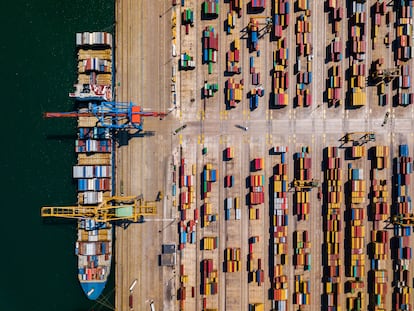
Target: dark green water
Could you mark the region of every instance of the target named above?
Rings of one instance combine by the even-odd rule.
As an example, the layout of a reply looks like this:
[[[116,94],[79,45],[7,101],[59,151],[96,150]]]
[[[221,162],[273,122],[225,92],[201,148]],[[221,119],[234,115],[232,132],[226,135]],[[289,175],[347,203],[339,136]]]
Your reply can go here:
[[[0,255],[1,272],[0,293],[0,310],[17,311],[25,310],[38,311],[58,310],[63,311],[92,310],[95,304],[85,297],[77,280],[77,259],[73,252],[76,238],[75,223],[61,224],[47,224],[40,218],[40,207],[46,205],[68,205],[76,203],[76,187],[72,180],[72,166],[75,162],[74,139],[76,134],[75,119],[42,119],[42,113],[46,111],[71,111],[74,103],[67,96],[76,80],[75,32],[111,30],[114,20],[114,0],[16,0],[0,2],[2,36],[0,44],[1,82],[1,134],[2,148],[0,166],[2,179],[0,192],[2,197],[1,207],[2,215],[0,230],[2,239]],[[104,294],[108,294],[114,289],[113,270]],[[94,310],[105,310],[98,306]]]

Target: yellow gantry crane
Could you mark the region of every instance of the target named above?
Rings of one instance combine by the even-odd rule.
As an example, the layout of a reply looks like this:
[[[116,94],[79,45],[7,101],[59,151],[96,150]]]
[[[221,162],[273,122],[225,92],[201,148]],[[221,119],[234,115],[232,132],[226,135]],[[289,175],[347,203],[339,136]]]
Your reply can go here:
[[[373,132],[349,132],[351,133],[346,133],[346,134],[341,140],[345,141],[344,142],[344,143],[353,142],[358,143],[356,144],[362,145],[370,141],[374,141],[376,140],[375,133]]]
[[[98,222],[112,222],[116,221],[137,222],[143,222],[143,215],[154,215],[157,213],[156,204],[153,202],[147,202],[142,199],[142,196],[114,196],[103,200],[103,202],[98,205],[84,205],[60,207],[42,207],[41,212],[42,217],[68,218],[73,219],[92,219]]]
[[[414,215],[409,216],[399,215],[394,215],[392,216],[391,217],[391,223],[394,225],[398,225],[402,227],[409,227],[414,226]]]
[[[400,76],[401,75],[399,66],[395,68],[393,68],[379,69],[373,72],[372,77],[374,79],[387,80],[391,80]]]
[[[301,191],[299,190],[306,189],[315,188],[319,186],[319,180],[314,179],[308,180],[301,180],[295,179],[293,182],[293,186],[294,186],[296,191]]]
[[[252,16],[250,19],[248,26],[249,30],[250,28],[250,27],[254,25],[255,20],[263,19],[266,21],[264,22],[258,22],[258,25],[265,25],[265,27],[259,30],[258,29],[259,35],[265,28],[266,32],[266,33],[271,31],[272,25],[273,25],[273,21],[271,16]]]

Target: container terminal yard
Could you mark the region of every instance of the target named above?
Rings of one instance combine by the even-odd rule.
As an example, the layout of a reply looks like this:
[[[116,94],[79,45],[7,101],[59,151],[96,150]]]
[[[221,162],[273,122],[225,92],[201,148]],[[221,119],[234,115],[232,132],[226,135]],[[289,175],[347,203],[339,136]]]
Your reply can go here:
[[[411,204],[414,139],[414,94],[410,79],[413,68],[413,1],[298,0],[150,1],[117,0],[114,40],[114,79],[98,103],[85,109],[89,114],[109,102],[116,110],[98,110],[92,126],[105,127],[106,118],[121,115],[126,119],[108,123],[112,138],[111,166],[114,174],[98,208],[131,205],[132,214],[115,213],[97,221],[129,220],[130,226],[114,226],[112,258],[115,262],[115,310],[413,310],[412,231],[414,216]],[[80,199],[81,215],[96,215],[100,212],[86,210]]]

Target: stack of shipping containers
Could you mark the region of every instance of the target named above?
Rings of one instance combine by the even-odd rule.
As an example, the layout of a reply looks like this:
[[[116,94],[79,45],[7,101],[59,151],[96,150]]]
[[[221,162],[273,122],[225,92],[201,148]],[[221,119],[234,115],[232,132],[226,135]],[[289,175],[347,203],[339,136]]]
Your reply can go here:
[[[311,165],[312,161],[309,151],[309,147],[305,146],[307,147],[302,147],[302,151],[295,153],[294,157],[295,163],[295,179],[300,182],[306,183],[312,179]],[[295,189],[294,200],[294,214],[297,215],[299,220],[307,220],[309,217],[310,208],[310,204],[309,193],[311,188],[305,187],[300,187],[299,189]]]
[[[288,290],[287,263],[288,265],[288,226],[289,208],[287,195],[288,187],[288,166],[286,158],[288,147],[284,146],[278,146],[273,148],[272,154],[280,156],[280,161],[274,165],[274,173],[272,178],[273,184],[273,194],[270,204],[271,219],[270,223],[271,227],[270,248],[273,252],[273,259],[269,265],[269,273],[271,281],[272,304],[274,309],[282,311],[287,310]]]
[[[411,202],[411,198],[409,194],[410,178],[412,171],[413,159],[409,155],[409,150],[408,145],[399,145],[399,155],[394,162],[394,194],[392,210],[392,215],[398,219],[394,223],[394,243],[392,251],[392,256],[394,269],[393,278],[393,284],[394,288],[393,295],[393,308],[396,310],[410,310],[412,307],[412,296],[413,290],[412,279],[410,275],[410,263],[412,254],[412,250],[410,238],[411,234],[411,225],[404,226],[404,223],[410,223],[413,214]],[[404,219],[408,217],[408,221]]]
[[[273,30],[274,36],[278,39],[276,48],[273,52],[273,66],[272,89],[271,95],[272,97],[272,104],[274,107],[283,106],[287,106],[289,101],[287,89],[288,89],[288,60],[289,56],[288,49],[288,41],[286,37],[284,37],[284,31],[286,34],[289,23],[290,3],[288,0],[273,0],[274,13],[273,17]]]
[[[366,38],[365,27],[367,16],[365,4],[355,0],[352,0],[352,18],[349,19],[351,36],[350,34],[351,56],[352,54],[353,59],[350,63],[353,73],[353,75],[349,84],[349,89],[352,106],[361,106],[366,104],[365,68],[358,68],[358,73],[355,74],[354,66],[361,66],[365,62],[366,50]]]
[[[191,213],[192,205],[195,201],[195,176],[191,173],[193,173],[188,164],[186,159],[182,158],[180,163],[179,170],[178,182],[180,190],[179,195],[179,209],[180,213],[179,234],[179,249],[184,249],[186,242],[192,243],[196,243],[196,221],[199,219],[191,216],[197,216],[195,212]],[[189,175],[187,171],[190,171]]]
[[[295,31],[296,35],[297,55],[297,66],[296,101],[296,106],[303,106],[307,107],[311,105],[312,101],[311,87],[312,79],[312,57],[310,56],[312,53],[311,32],[312,28],[311,19],[311,12],[308,1],[298,1],[298,8],[299,14],[296,19]],[[305,64],[305,69],[300,68],[302,63]]]
[[[365,245],[365,215],[366,208],[364,205],[366,194],[366,182],[364,178],[364,171],[360,168],[353,168],[351,162],[348,165],[348,179],[350,194],[350,199],[347,203],[347,214],[348,214],[346,226],[347,245],[345,245],[346,250],[345,257],[346,276],[348,277],[348,283],[352,295],[347,298],[350,305],[354,307],[359,304],[363,305],[363,290],[365,286],[365,256],[366,252]]]
[[[323,259],[324,270],[323,277],[324,289],[322,301],[322,305],[326,306],[326,310],[333,311],[339,311],[340,299],[342,292],[341,278],[342,270],[342,264],[340,254],[340,245],[342,245],[343,236],[342,231],[342,218],[341,220],[342,211],[341,207],[342,201],[342,165],[338,147],[327,147],[324,151],[324,166],[325,170],[324,179],[324,184],[325,202],[323,211],[324,249],[325,249]]]
[[[389,156],[389,146],[374,146],[373,153],[371,174],[372,178],[371,183],[371,207],[369,219],[373,222],[371,233],[371,249],[368,249],[369,258],[371,262],[370,266],[371,272],[368,273],[368,282],[369,304],[380,310],[385,310],[387,293],[388,273],[386,269],[386,261],[388,258],[387,251],[389,246],[388,241],[388,230],[382,227],[382,223],[387,219],[389,214],[388,205],[388,190],[386,178],[377,178],[383,170],[388,168]]]

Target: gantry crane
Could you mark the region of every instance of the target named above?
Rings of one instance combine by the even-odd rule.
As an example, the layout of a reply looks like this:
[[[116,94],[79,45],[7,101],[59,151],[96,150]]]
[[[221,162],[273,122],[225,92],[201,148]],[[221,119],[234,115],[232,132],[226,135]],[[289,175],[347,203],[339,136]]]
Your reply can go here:
[[[352,142],[355,144],[362,145],[370,141],[374,141],[376,140],[375,133],[371,132],[349,132],[351,133],[346,133],[346,134],[341,140],[345,141],[343,142],[345,143]]]
[[[149,116],[158,117],[161,119],[165,117],[168,113],[162,112],[152,112],[142,111],[142,107],[136,105],[131,102],[127,103],[121,102],[97,102],[95,103],[89,103],[87,107],[79,109],[79,111],[71,112],[46,112],[43,117],[50,118],[75,117],[96,117],[98,121],[97,126],[113,129],[136,129],[140,131],[142,130],[142,118]]]
[[[299,191],[304,189],[308,189],[315,188],[319,186],[319,180],[314,179],[308,180],[304,180],[294,179],[293,182],[293,186],[294,186],[296,191]]]
[[[398,68],[393,68],[379,69],[375,70],[372,74],[372,78],[375,80],[379,79],[380,80],[387,80],[388,82],[400,76],[401,75],[399,66]]]
[[[257,25],[262,25],[266,26],[261,29],[258,29],[259,37],[263,36],[261,35],[260,35],[263,31],[264,29],[266,34],[267,33],[270,32],[273,24],[273,21],[271,16],[252,16],[250,19],[248,26],[249,31],[251,27]],[[255,20],[259,20],[260,19],[265,19],[265,22],[259,22]]]
[[[41,212],[42,217],[68,218],[71,219],[89,219],[94,220],[98,223],[119,222],[133,222],[137,223],[143,221],[143,216],[148,215],[154,215],[157,213],[156,204],[153,202],[148,202],[143,200],[142,196],[114,196],[103,200],[103,202],[98,205],[84,205],[60,207],[42,207]]]
[[[409,216],[401,215],[403,214],[399,214],[397,215],[392,215],[390,219],[392,224],[394,225],[398,225],[402,227],[410,227],[414,226],[414,215]]]

